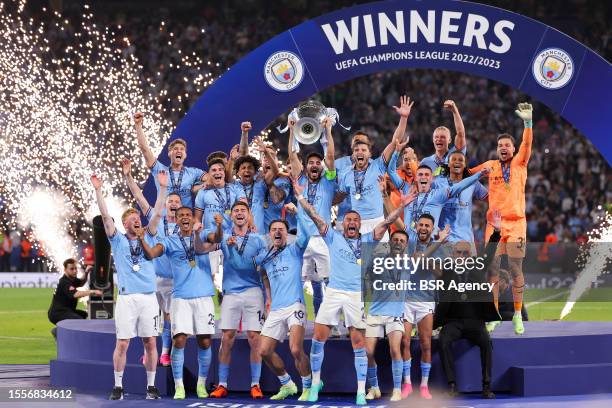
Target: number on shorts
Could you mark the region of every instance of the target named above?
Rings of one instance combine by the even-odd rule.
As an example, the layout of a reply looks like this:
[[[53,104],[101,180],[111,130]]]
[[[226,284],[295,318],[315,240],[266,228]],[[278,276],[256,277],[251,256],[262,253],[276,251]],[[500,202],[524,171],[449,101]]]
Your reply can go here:
[[[215,324],[214,318],[214,314],[210,313],[208,314],[209,320],[208,325],[210,326],[214,326]]]
[[[402,316],[398,317],[394,317],[393,320],[393,322],[399,322],[401,323],[403,319],[403,313]]]
[[[159,322],[158,318],[159,320],[159,315],[155,315],[157,316],[154,316],[154,328],[157,330],[159,326],[158,327]]]
[[[294,312],[294,316],[301,322],[304,318],[304,312],[301,310],[297,310],[295,311]]]
[[[522,249],[524,247],[524,243],[525,239],[522,237],[517,238],[519,239],[519,243],[517,245],[517,249]]]
[[[265,317],[264,313],[260,310],[258,310],[257,315],[258,313],[258,317],[260,324],[263,324],[265,321]]]

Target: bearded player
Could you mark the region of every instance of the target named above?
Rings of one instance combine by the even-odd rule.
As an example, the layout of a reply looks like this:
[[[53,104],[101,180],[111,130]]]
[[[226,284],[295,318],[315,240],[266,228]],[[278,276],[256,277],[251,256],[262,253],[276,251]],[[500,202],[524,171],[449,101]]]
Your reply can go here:
[[[528,103],[519,103],[518,108],[515,112],[524,122],[523,140],[515,156],[515,139],[509,134],[498,135],[497,154],[499,159],[487,161],[469,171],[477,172],[486,167],[491,167],[493,171],[489,175],[489,209],[487,213],[486,242],[494,231],[492,226],[493,218],[492,208],[501,211],[501,237],[495,259],[492,265],[494,280],[500,267],[501,255],[506,254],[508,258],[509,267],[513,282],[512,287],[514,306],[513,326],[516,334],[524,334],[524,328],[521,312],[525,282],[522,269],[522,265],[526,250],[525,184],[526,186],[528,164],[531,153],[533,136],[532,125],[532,105]],[[498,306],[498,284],[494,288],[494,303]],[[487,326],[490,332],[500,323],[491,321]]]

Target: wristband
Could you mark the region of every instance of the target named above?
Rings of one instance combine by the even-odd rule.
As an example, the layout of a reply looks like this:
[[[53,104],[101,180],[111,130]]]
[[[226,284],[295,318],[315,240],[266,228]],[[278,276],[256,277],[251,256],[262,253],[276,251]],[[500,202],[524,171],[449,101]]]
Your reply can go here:
[[[532,126],[532,120],[525,120],[524,123],[524,127],[526,128],[530,128],[531,130]]]

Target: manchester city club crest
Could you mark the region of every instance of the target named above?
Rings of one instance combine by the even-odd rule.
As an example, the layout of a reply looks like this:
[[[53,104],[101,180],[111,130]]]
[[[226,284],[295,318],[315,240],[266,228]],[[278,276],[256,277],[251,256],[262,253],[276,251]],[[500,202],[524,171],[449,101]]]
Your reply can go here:
[[[266,81],[272,88],[278,91],[285,92],[295,89],[302,81],[304,74],[304,68],[302,62],[296,54],[286,51],[280,51],[271,55],[265,63],[264,74]]]
[[[565,86],[571,79],[573,75],[574,66],[573,61],[569,54],[563,50],[556,48],[551,48],[541,51],[534,60],[532,70],[534,78],[542,87],[552,90],[559,89]]]

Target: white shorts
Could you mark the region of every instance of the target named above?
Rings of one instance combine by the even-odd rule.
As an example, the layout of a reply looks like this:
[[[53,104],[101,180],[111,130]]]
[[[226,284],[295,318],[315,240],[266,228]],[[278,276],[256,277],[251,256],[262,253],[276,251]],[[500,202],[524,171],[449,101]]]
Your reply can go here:
[[[435,302],[420,302],[410,301],[405,303],[404,308],[404,320],[412,325],[417,324],[425,317],[430,314],[434,313],[435,306]]]
[[[182,333],[189,335],[202,335],[209,334],[211,335],[215,333],[215,312],[214,303],[211,296],[188,299],[173,298],[171,306],[171,327],[172,336]]]
[[[157,290],[156,295],[160,310],[164,313],[170,313],[172,295],[173,287],[173,280],[170,278],[165,278],[157,277]]]
[[[225,294],[221,304],[221,315],[220,330],[235,330],[239,328],[242,319],[242,330],[261,332],[265,318],[265,312],[262,289],[258,287],[253,287],[239,293]]]
[[[344,312],[346,327],[354,327],[358,329],[366,329],[365,323],[364,304],[361,298],[361,292],[346,291],[331,288],[327,288],[324,298],[315,320],[316,323],[332,326],[337,326],[339,322],[340,314]]]
[[[278,310],[269,311],[270,312],[266,319],[261,332],[262,336],[273,338],[282,343],[291,327],[297,325],[305,327],[306,317],[307,319],[305,305],[299,302],[297,302],[289,306]]]
[[[365,336],[372,338],[383,338],[386,332],[387,336],[388,334],[394,331],[399,331],[404,333],[404,327],[403,322],[401,317],[381,316],[376,316],[368,315],[366,321],[366,329]]]
[[[212,275],[216,277],[218,274],[223,261],[223,254],[222,250],[217,250],[209,252],[209,256],[211,271]]]
[[[118,295],[115,308],[115,321],[116,335],[117,339],[130,339],[137,336],[145,338],[159,335],[159,306],[154,292],[149,294],[134,294]]]
[[[385,219],[383,216],[372,219],[362,219],[361,222],[360,233],[365,234],[374,230],[376,226],[383,222]],[[389,242],[389,234],[387,230],[380,242]]]
[[[303,257],[302,276],[304,280],[318,281],[329,277],[330,261],[329,249],[328,248],[322,237],[317,235],[311,237],[305,250]]]

